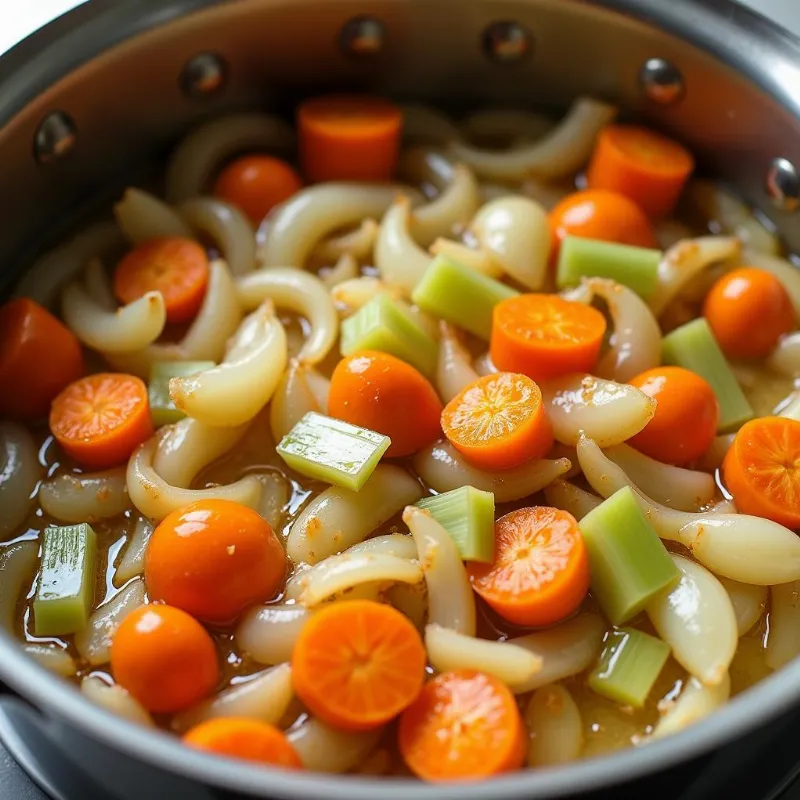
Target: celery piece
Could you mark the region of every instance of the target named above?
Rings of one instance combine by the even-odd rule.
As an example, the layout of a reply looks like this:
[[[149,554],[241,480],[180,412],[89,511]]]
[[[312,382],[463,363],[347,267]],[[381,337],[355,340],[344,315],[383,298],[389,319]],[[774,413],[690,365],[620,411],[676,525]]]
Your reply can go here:
[[[718,426],[718,433],[724,433],[736,430],[743,424],[753,418],[754,412],[741,389],[705,318],[699,318],[676,329],[664,338],[662,344],[662,357],[665,364],[679,366],[700,375],[710,384],[718,400],[720,414]]]
[[[496,304],[505,299],[519,295],[517,291],[485,275],[442,256],[436,256],[411,294],[413,302],[423,309],[486,340],[490,338],[492,323],[492,313]]]
[[[358,350],[375,350],[391,354],[413,366],[425,375],[430,376],[435,372],[438,358],[437,345],[417,323],[404,308],[395,302],[387,295],[382,293],[373,298],[351,317],[344,321],[341,326],[341,355],[346,356]]]
[[[92,527],[86,523],[62,527],[49,527],[44,530],[40,573],[33,605],[35,636],[60,636],[75,632],[86,626],[91,609],[94,594],[96,547],[96,535]]]
[[[290,468],[305,476],[359,492],[392,442],[388,436],[313,412],[308,412],[283,438],[277,448],[277,452]]]
[[[675,584],[679,579],[679,572],[664,546],[639,507],[631,488],[626,486],[619,490],[581,519],[579,525],[589,556],[592,592],[606,614],[615,626],[625,623],[642,610],[653,596]]]
[[[177,409],[170,397],[169,388],[170,379],[174,377],[188,377],[214,367],[216,363],[209,361],[184,362],[177,361],[173,362],[156,362],[152,367],[148,389],[150,410],[153,424],[157,427],[177,422],[184,418],[184,413]]]
[[[589,675],[588,682],[591,689],[597,693],[614,701],[638,708],[643,706],[670,653],[670,646],[657,638],[635,629],[624,628],[610,632],[596,667]]]
[[[429,512],[442,526],[455,542],[463,560],[492,563],[494,559],[494,523],[495,503],[493,494],[468,485],[438,495],[424,498],[415,505]]]
[[[562,243],[559,255],[557,273],[557,284],[560,289],[577,285],[582,277],[598,277],[611,279],[628,287],[646,300],[656,288],[658,269],[663,253],[659,250],[639,247],[573,236],[567,236]]]

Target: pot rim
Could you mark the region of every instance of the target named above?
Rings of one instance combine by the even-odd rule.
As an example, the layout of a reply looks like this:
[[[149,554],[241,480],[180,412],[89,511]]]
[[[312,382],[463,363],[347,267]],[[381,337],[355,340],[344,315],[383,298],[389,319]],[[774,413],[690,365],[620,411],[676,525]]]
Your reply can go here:
[[[646,745],[541,771],[526,771],[493,780],[490,785],[428,785],[403,779],[346,777],[347,795],[353,800],[406,800],[411,795],[422,800],[478,800],[490,795],[515,800],[564,796],[619,784],[697,757],[742,735],[779,714],[800,699],[800,662],[799,658],[686,731]],[[325,774],[287,773],[193,751],[168,734],[143,728],[90,703],[71,686],[29,658],[7,632],[0,632],[0,677],[24,697],[96,740],[153,766],[219,787],[261,796],[318,798],[339,793],[345,782]],[[219,0],[141,0],[137,3],[119,3],[114,0],[92,0],[44,26],[0,57],[0,127],[4,126],[33,99],[70,72],[115,45],[188,13],[217,4]],[[574,0],[631,16],[685,39],[733,67],[800,119],[800,94],[792,89],[800,83],[800,40],[752,10],[726,0],[706,0],[702,6],[686,0],[655,4],[650,0]]]

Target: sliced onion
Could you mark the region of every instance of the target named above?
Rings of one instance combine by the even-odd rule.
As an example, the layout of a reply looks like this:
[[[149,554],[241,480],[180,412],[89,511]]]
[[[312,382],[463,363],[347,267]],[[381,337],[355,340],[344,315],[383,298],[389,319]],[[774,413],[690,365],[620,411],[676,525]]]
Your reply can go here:
[[[154,529],[152,523],[142,516],[137,518],[133,532],[115,572],[114,581],[117,585],[122,584],[135,577],[144,573],[144,558],[148,543]]]
[[[30,433],[22,426],[12,422],[0,421],[0,507],[3,511],[0,515],[0,540],[8,538],[23,522],[31,510],[36,486],[42,473],[37,447]]]
[[[767,360],[768,366],[775,371],[783,375],[790,377],[795,377],[800,376],[800,332],[794,332],[783,337]]]
[[[121,201],[114,205],[114,214],[120,229],[130,244],[137,245],[149,240],[168,237],[193,238],[193,231],[173,207],[151,194],[140,189],[131,187],[126,190]]]
[[[358,261],[370,260],[372,255],[379,228],[378,222],[371,218],[365,218],[358,227],[341,234],[332,236],[318,244],[312,255],[312,260],[332,263],[337,261],[337,266],[332,269],[326,277],[325,281],[327,285],[345,279],[344,275],[335,279],[332,275],[338,268],[340,273],[346,270],[340,265],[344,263],[348,265],[346,277],[350,278],[355,277],[357,273]]]
[[[523,136],[534,140],[540,138],[552,129],[554,122],[548,116],[538,113],[520,109],[492,108],[486,108],[472,113],[462,121],[461,128],[470,140],[488,140],[492,142],[499,140],[505,140],[509,141],[516,137]]]
[[[260,663],[270,665],[290,662],[296,639],[311,614],[309,610],[299,605],[274,604],[253,607],[244,614],[236,630],[236,640],[239,647]]]
[[[8,632],[13,632],[16,608],[18,600],[23,589],[31,581],[39,553],[39,545],[37,541],[25,540],[0,548],[0,574],[2,578],[0,582],[0,623]]]
[[[800,579],[790,582],[777,585],[771,587],[771,606],[769,620],[769,632],[766,651],[766,664],[773,669],[779,669],[800,655]]]
[[[428,608],[427,587],[424,581],[416,584],[395,584],[387,589],[386,599],[389,603],[406,616],[418,630],[422,631],[428,616]]]
[[[307,375],[313,368],[293,359],[284,373],[273,396],[270,406],[270,426],[273,438],[278,443],[306,413],[313,412],[325,413],[318,404],[315,396],[308,384]]]
[[[456,330],[446,322],[440,322],[440,332],[439,351],[436,376],[436,388],[443,401],[448,402],[452,399],[467,385],[478,380],[479,376],[472,367],[470,354],[459,340]]]
[[[577,520],[581,519],[592,510],[598,506],[602,501],[599,497],[576,486],[564,480],[556,480],[544,489],[545,497],[548,505],[567,511]]]
[[[308,718],[287,732],[287,738],[299,756],[305,769],[315,772],[338,773],[348,772],[362,762],[381,739],[383,728],[378,728],[363,732],[346,732],[332,728],[315,718]]]
[[[154,727],[155,723],[145,708],[131,695],[122,687],[118,685],[109,685],[97,676],[90,675],[84,678],[81,683],[81,691],[86,698],[93,703],[107,710],[132,722],[149,727]]]
[[[743,256],[743,261],[747,264],[768,271],[781,282],[790,297],[794,310],[796,318],[800,319],[800,272],[796,266],[787,260],[773,255],[748,249]]]
[[[406,196],[399,196],[387,210],[382,220],[375,249],[375,264],[379,271],[383,280],[392,287],[396,287],[409,294],[421,279],[431,262],[431,256],[417,244],[410,233],[411,217],[411,202]]]
[[[54,673],[66,678],[74,678],[77,673],[77,665],[71,655],[65,650],[55,644],[26,643],[23,647],[26,654],[32,658],[39,664]]]
[[[584,739],[581,716],[577,705],[566,688],[557,684],[553,684],[537,689],[529,700],[525,713],[530,739],[527,762],[532,768],[559,765],[576,760],[582,751]]]
[[[403,112],[403,139],[406,144],[445,144],[462,138],[460,131],[450,118],[437,109],[425,105],[411,104],[406,104],[401,107]]]
[[[687,680],[678,698],[664,714],[656,726],[650,738],[657,739],[682,731],[714,712],[728,701],[730,694],[730,677],[726,674],[717,684],[710,686],[702,683],[692,676]]]
[[[736,618],[739,638],[750,631],[763,615],[766,608],[768,593],[767,587],[741,583],[721,576],[719,581],[727,591],[733,607]]]
[[[429,248],[429,252],[433,255],[442,255],[464,266],[494,278],[502,277],[503,272],[500,266],[488,252],[485,248],[475,249],[465,244],[445,238],[437,238]]]
[[[129,507],[124,466],[103,472],[84,474],[62,474],[42,484],[40,488],[38,498],[43,510],[58,521],[71,523],[90,522],[102,519],[109,519],[120,515]]]

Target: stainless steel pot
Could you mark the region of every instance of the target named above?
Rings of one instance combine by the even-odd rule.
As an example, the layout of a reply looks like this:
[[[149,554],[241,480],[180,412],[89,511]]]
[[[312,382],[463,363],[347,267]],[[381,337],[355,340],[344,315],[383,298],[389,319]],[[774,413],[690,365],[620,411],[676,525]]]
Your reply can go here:
[[[195,120],[236,108],[256,106],[288,110],[297,95],[333,88],[369,88],[401,98],[439,101],[452,108],[471,107],[487,100],[562,105],[579,92],[611,99],[681,138],[693,148],[703,168],[722,178],[766,214],[795,252],[800,251],[800,228],[794,215],[800,189],[794,165],[800,166],[800,41],[729,0],[295,0],[94,0],[44,28],[0,59],[0,138],[3,234],[0,238],[0,286],[10,284],[31,253],[73,221],[77,209],[116,190],[124,176],[157,158]],[[0,714],[14,722],[20,748],[44,733],[117,797],[152,797],[155,775],[167,797],[211,797],[202,786],[224,788],[269,798],[336,798],[402,800],[409,798],[552,798],[615,785],[669,768],[766,724],[800,700],[800,659],[686,732],[644,748],[547,771],[518,773],[487,785],[443,788],[409,783],[281,774],[188,751],[172,738],[134,726],[90,705],[72,688],[27,659],[6,634],[0,632],[0,676],[44,715],[5,700]]]

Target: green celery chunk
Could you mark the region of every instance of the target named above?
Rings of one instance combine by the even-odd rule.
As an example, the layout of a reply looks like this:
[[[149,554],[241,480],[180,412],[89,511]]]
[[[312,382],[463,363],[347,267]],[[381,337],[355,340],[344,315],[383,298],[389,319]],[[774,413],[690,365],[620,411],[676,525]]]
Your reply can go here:
[[[456,544],[463,560],[492,563],[494,559],[494,521],[495,507],[494,494],[466,485],[439,495],[424,498],[415,505],[429,512],[444,528]]]
[[[64,527],[47,527],[44,532],[40,573],[33,605],[35,636],[60,636],[76,632],[86,626],[91,609],[94,592],[96,549],[96,534],[90,525],[83,523]]]
[[[662,356],[664,364],[682,367],[701,376],[710,384],[718,400],[720,414],[718,426],[718,433],[725,433],[736,430],[742,425],[754,417],[754,412],[741,389],[705,318],[699,318],[676,329],[664,338],[662,344]]]
[[[189,377],[214,367],[216,363],[209,361],[181,361],[169,362],[155,362],[151,371],[148,389],[150,410],[153,424],[157,427],[178,422],[186,415],[176,407],[169,396],[169,380],[174,377]]]
[[[610,633],[596,667],[589,675],[588,682],[592,690],[601,695],[619,703],[639,708],[643,706],[670,653],[670,646],[657,638],[635,629],[623,628]]]
[[[490,339],[493,309],[500,301],[519,295],[517,291],[487,276],[440,255],[433,260],[413,292],[412,301],[424,310],[437,316],[486,340]]]
[[[435,372],[438,358],[437,345],[411,317],[408,312],[387,295],[382,293],[373,298],[351,317],[344,321],[341,326],[341,355],[347,356],[358,350],[376,350],[390,354],[410,364],[429,377]]]
[[[283,438],[277,448],[278,453],[288,466],[304,476],[359,492],[392,442],[388,436],[313,412],[308,412]]]
[[[623,487],[581,519],[579,525],[589,556],[592,591],[606,615],[614,625],[624,624],[641,611],[654,596],[678,582],[679,572],[663,544],[639,507],[630,487]]]
[[[598,277],[611,279],[628,287],[646,300],[656,288],[658,269],[663,253],[659,250],[639,247],[573,236],[567,236],[560,247],[557,272],[557,284],[559,288],[576,286],[583,277]]]

